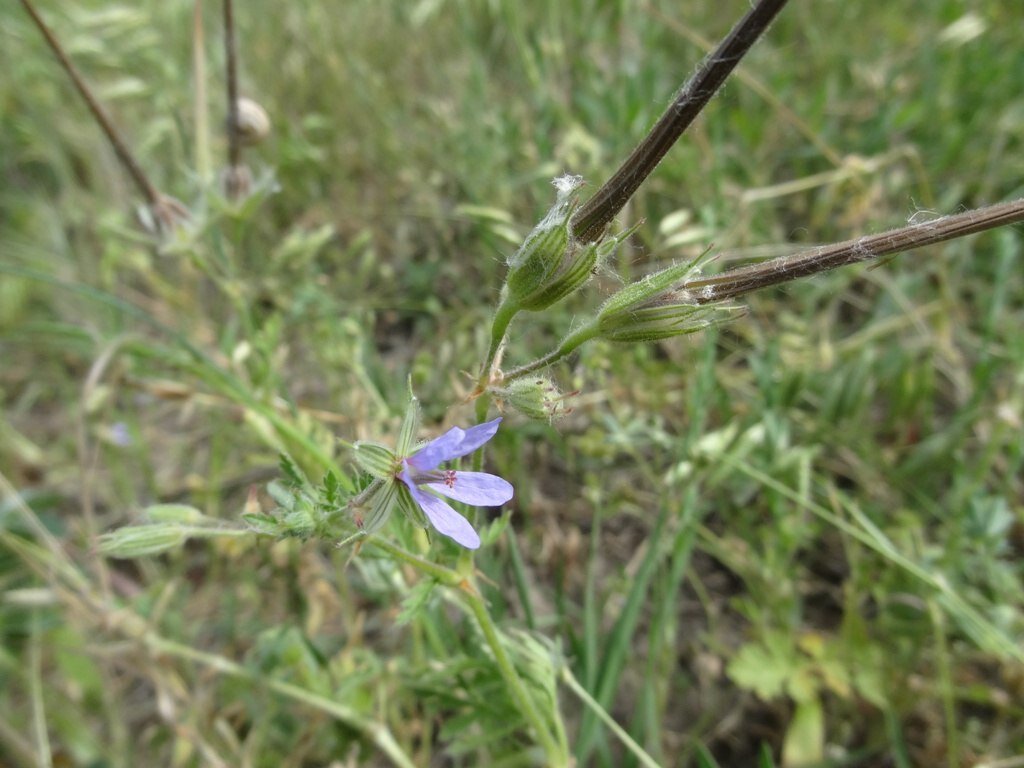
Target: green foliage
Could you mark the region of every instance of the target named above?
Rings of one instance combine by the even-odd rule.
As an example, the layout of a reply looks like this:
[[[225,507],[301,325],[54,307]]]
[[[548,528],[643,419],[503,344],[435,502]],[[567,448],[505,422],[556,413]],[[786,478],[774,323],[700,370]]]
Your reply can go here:
[[[505,390],[511,407],[546,418],[563,391],[581,391],[555,429],[508,414],[488,460],[516,485],[515,503],[497,520],[477,519],[484,546],[472,564],[443,549],[437,573],[425,574],[373,542],[379,529],[411,552],[432,552],[344,441],[378,440],[401,454],[469,413],[461,404],[491,340],[486,329],[510,255],[549,203],[547,180],[568,170],[597,183],[610,173],[704,53],[697,36],[719,37],[748,4],[572,2],[236,4],[244,90],[272,114],[273,134],[245,155],[255,178],[249,197],[235,202],[198,169],[189,4],[144,2],[130,8],[92,0],[74,8],[41,8],[162,191],[186,202],[192,219],[160,243],[135,226],[137,200],[84,109],[16,2],[0,8],[0,399],[0,711],[0,752],[10,764],[208,765],[539,765],[546,757],[468,603],[473,582],[497,623],[495,638],[554,742],[589,766],[634,765],[638,758],[600,715],[606,712],[659,765],[990,764],[1024,751],[1020,640],[1024,633],[1022,557],[1024,242],[1017,227],[750,297],[745,319],[687,338],[646,345],[591,342],[572,360]],[[718,265],[883,229],[912,217],[1021,195],[1024,100],[1018,8],[1001,2],[913,3],[840,3],[788,8],[732,82],[629,205],[617,254],[587,253],[586,289],[512,326],[501,363],[508,368],[543,355],[584,318],[618,311],[606,339],[651,341],[698,318],[639,312],[658,276],[681,274],[711,243]],[[212,154],[223,164],[219,7],[204,6]],[[570,669],[593,703],[560,684],[558,670]]]

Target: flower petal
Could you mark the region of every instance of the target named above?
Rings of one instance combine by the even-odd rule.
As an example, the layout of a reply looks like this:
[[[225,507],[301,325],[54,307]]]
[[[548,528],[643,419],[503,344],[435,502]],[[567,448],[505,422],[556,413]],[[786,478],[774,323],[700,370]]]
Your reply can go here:
[[[504,479],[488,473],[458,471],[447,473],[446,481],[424,483],[427,487],[443,495],[461,502],[476,506],[498,506],[510,500],[514,493],[513,486]]]
[[[443,462],[464,456],[480,448],[494,436],[503,418],[499,417],[491,421],[465,430],[454,427],[441,436],[429,442],[422,448],[406,460],[412,466],[421,471],[430,471]]]
[[[459,544],[469,549],[478,549],[481,543],[479,536],[465,517],[460,514],[444,501],[411,485],[410,490],[413,497],[423,510],[433,526],[440,533],[451,538]]]

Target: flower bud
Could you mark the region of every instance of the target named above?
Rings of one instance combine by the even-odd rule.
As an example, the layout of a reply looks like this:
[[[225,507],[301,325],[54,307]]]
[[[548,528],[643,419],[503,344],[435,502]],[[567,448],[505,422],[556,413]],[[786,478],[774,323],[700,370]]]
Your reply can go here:
[[[710,325],[734,317],[739,308],[731,306],[716,306],[700,304],[690,292],[675,287],[698,269],[701,258],[689,263],[670,267],[627,286],[612,296],[599,310],[597,320],[600,338],[616,342],[647,342],[696,332]]]
[[[566,175],[552,181],[557,191],[556,202],[539,224],[529,234],[509,261],[509,271],[505,286],[510,303],[519,309],[534,311],[542,310],[581,287],[589,278],[597,257],[596,249],[573,241],[570,235],[570,219],[577,206],[577,200],[573,193],[583,184],[582,177]]]
[[[543,377],[528,377],[515,380],[507,387],[493,390],[494,394],[504,403],[532,419],[550,421],[569,412],[565,407],[566,395],[562,394],[550,379]]]
[[[142,557],[160,553],[179,546],[187,539],[187,531],[175,523],[158,523],[156,524],[125,527],[101,536],[99,548],[100,552],[111,557],[126,559]]]

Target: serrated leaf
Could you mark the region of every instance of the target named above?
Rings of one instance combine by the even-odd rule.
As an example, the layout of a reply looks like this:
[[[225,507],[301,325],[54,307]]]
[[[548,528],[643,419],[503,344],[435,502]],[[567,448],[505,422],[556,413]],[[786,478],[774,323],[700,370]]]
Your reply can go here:
[[[279,456],[279,467],[288,484],[298,487],[302,487],[307,486],[308,482],[302,472],[294,462],[287,454],[281,453]]]
[[[286,510],[292,510],[296,503],[296,495],[294,490],[285,486],[280,482],[276,480],[270,482],[266,487],[268,493],[280,507]]]
[[[337,477],[332,471],[328,471],[323,480],[324,498],[325,502],[329,504],[338,504],[341,500],[341,488]]]
[[[268,515],[260,513],[243,513],[241,516],[242,520],[250,526],[257,533],[269,535],[280,535],[281,531],[280,523],[274,518]]]
[[[799,670],[801,665],[791,642],[776,636],[769,636],[764,643],[749,643],[743,646],[728,665],[728,674],[736,684],[754,692],[763,699],[768,700],[781,695],[785,692],[787,683]]]

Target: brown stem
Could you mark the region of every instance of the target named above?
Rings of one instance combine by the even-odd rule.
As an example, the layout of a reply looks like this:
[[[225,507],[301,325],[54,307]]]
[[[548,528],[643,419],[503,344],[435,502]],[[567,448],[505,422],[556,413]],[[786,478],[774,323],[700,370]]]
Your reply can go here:
[[[47,26],[29,0],[21,0],[24,7],[44,37],[58,61],[67,74],[82,97],[99,125],[104,132],[116,155],[150,206],[157,208],[161,206],[163,198],[144,172],[106,112],[94,96],[52,32]]]
[[[597,240],[608,225],[721,86],[729,75],[785,5],[788,0],[759,0],[755,6],[738,22],[714,52],[704,59],[694,74],[650,131],[615,173],[576,213],[571,221],[573,236],[585,244]]]
[[[225,57],[227,70],[226,79],[228,104],[227,139],[228,137],[229,165],[233,169],[241,164],[241,146],[238,128],[239,117],[238,108],[237,61],[235,31],[233,16],[233,5],[232,0],[223,0]]]
[[[687,281],[679,287],[691,294],[697,304],[706,304],[731,299],[756,290],[843,266],[958,238],[1002,226],[1024,221],[1024,198],[1014,201],[992,205],[911,225],[886,232],[819,247],[713,275]]]

